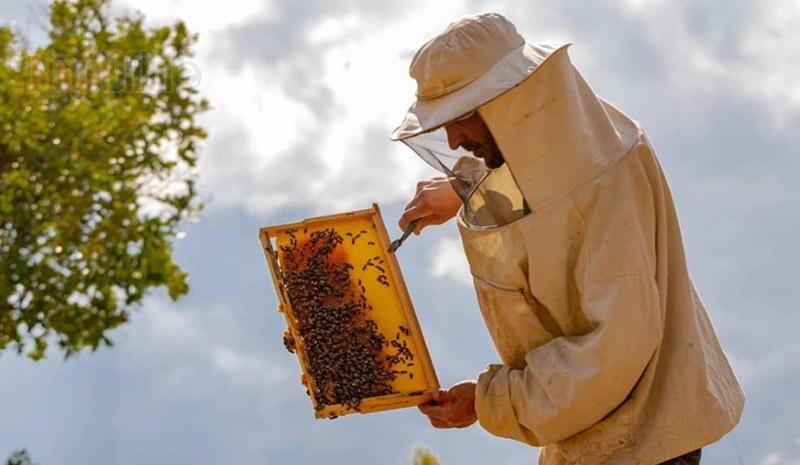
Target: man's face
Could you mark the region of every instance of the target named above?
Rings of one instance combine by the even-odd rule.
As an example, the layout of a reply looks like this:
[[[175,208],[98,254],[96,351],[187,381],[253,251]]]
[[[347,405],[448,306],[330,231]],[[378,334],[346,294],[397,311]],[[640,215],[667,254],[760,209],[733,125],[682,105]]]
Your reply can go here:
[[[445,127],[450,148],[454,150],[460,147],[470,152],[476,157],[483,159],[487,167],[493,169],[500,167],[505,161],[488,128],[478,113],[474,112],[471,116],[448,124]]]

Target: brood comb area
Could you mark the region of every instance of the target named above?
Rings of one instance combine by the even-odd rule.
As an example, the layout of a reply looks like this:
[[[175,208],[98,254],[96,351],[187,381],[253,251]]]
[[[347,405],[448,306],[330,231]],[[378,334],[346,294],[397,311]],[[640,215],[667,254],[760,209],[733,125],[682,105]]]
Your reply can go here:
[[[261,229],[262,240],[289,329],[284,333],[283,342],[288,350],[297,354],[304,373],[303,382],[314,403],[315,415],[320,418],[356,412],[364,413],[416,405],[429,399],[431,391],[438,389],[438,382],[394,256],[386,252],[388,239],[376,206],[371,210],[306,220],[301,223]],[[276,246],[272,247],[272,236]]]
[[[413,354],[396,340],[389,341],[385,336],[377,331],[378,327],[369,314],[374,308],[367,302],[366,289],[360,279],[354,281],[349,274],[355,265],[341,260],[341,255],[333,254],[337,247],[344,242],[344,238],[333,228],[312,232],[308,240],[300,243],[294,235],[296,230],[287,231],[291,238],[291,245],[280,247],[283,278],[293,308],[299,334],[305,346],[309,362],[309,371],[315,382],[315,396],[318,402],[317,408],[335,404],[344,404],[358,411],[362,399],[395,393],[390,382],[400,375],[414,375],[398,367],[413,363]],[[382,271],[375,280],[388,287],[387,279],[380,265],[383,260],[375,256],[362,265],[363,270],[370,266]],[[395,350],[391,355],[385,351],[390,347]],[[408,330],[401,326],[397,328],[404,333]],[[354,243],[358,236],[349,239]]]

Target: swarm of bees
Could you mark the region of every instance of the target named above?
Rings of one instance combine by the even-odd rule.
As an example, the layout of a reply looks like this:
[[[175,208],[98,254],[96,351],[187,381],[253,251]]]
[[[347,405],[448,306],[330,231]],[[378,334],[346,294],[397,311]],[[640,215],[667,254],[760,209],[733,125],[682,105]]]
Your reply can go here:
[[[296,236],[297,230],[286,230],[290,245],[280,246],[281,276],[293,310],[297,342],[290,332],[284,335],[284,344],[291,353],[302,343],[308,362],[308,370],[314,382],[311,386],[318,410],[330,405],[341,404],[358,412],[363,399],[396,393],[391,384],[400,374],[413,378],[413,373],[398,368],[413,366],[413,354],[400,335],[410,336],[410,330],[400,325],[394,339],[390,340],[378,330],[378,325],[369,315],[373,310],[367,299],[365,287],[359,278],[354,284],[350,273],[355,267],[333,252],[346,240],[334,228],[303,233],[301,242]],[[383,267],[383,260],[377,255],[363,264],[362,271],[372,266],[380,273],[375,280],[384,286],[390,285]],[[366,230],[357,234],[345,233],[352,246]]]

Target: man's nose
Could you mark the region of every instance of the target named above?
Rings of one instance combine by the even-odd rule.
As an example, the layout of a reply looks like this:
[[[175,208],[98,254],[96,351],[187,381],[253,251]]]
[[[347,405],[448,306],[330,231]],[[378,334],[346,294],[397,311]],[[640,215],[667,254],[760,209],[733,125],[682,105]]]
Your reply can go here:
[[[464,136],[463,132],[459,129],[457,125],[453,124],[448,124],[450,125],[445,126],[448,142],[449,147],[453,150],[457,149],[462,141],[464,141]]]

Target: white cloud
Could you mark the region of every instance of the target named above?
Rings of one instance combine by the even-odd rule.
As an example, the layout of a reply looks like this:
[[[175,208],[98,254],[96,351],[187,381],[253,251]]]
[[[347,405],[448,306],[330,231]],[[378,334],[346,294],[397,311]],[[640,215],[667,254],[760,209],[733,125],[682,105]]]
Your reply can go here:
[[[792,199],[792,194],[788,186],[784,185],[775,172],[760,173],[741,173],[741,175],[731,175],[712,178],[702,178],[693,180],[688,187],[689,194],[704,205],[717,205],[729,203],[748,209],[755,209],[778,205]]]
[[[282,182],[291,182],[291,179],[276,179],[276,163],[291,166],[298,162],[287,155],[292,148],[303,141],[306,134],[313,134],[318,126],[317,118],[306,104],[290,98],[281,91],[280,84],[274,76],[268,76],[251,66],[246,66],[235,73],[221,66],[206,66],[201,90],[214,106],[214,111],[204,117],[203,123],[211,130],[206,149],[201,156],[199,164],[201,188],[213,196],[212,206],[228,206],[234,204],[263,204],[261,210],[279,207],[286,201],[275,191],[276,198],[261,193]]]
[[[183,397],[188,393],[197,398],[212,397],[222,385],[237,390],[246,389],[264,393],[282,384],[297,372],[290,365],[290,357],[274,358],[270,355],[249,352],[248,348],[234,343],[243,331],[238,325],[235,313],[226,307],[182,309],[164,300],[157,298],[149,298],[115,339],[119,351],[128,359],[131,366],[146,373],[152,380],[152,395],[164,401]]]
[[[223,373],[227,375],[232,382],[246,386],[261,387],[276,386],[290,378],[289,372],[276,365],[269,363],[268,359],[252,354],[247,354],[225,346],[220,346],[212,349],[211,354],[214,366]]]
[[[638,0],[619,0],[621,9],[642,25],[647,39],[658,51],[658,60],[664,64],[664,77],[680,88],[681,92],[706,100],[727,91],[734,91],[762,101],[772,109],[775,124],[780,127],[791,126],[800,127],[800,56],[800,41],[795,40],[796,31],[800,28],[800,3],[794,0],[763,0],[746,4],[742,9],[749,17],[742,24],[742,31],[725,32],[726,20],[735,23],[739,19],[732,13],[720,17],[713,31],[699,28],[690,28],[694,17],[703,7],[691,2],[684,3]]]
[[[202,336],[197,320],[189,312],[179,310],[165,301],[150,299],[143,306],[142,310],[135,313],[132,319],[133,323],[132,330],[135,334],[135,339],[143,338],[147,346],[159,346],[159,348],[171,350],[199,343]]]
[[[749,27],[740,41],[741,60],[736,64],[731,75],[746,92],[768,100],[775,111],[777,120],[780,126],[789,125],[800,129],[800,60],[800,41],[796,40],[796,35],[800,25],[800,4],[795,0],[771,0],[757,10],[758,16],[749,22]]]
[[[141,11],[149,22],[153,24],[160,24],[180,20],[184,21],[191,30],[206,32],[223,29],[257,16],[272,17],[275,13],[271,2],[267,0],[226,0],[224,6],[220,8],[204,8],[201,2],[189,0],[123,0],[116,4],[116,8],[120,10]]]
[[[213,109],[201,119],[211,134],[199,161],[200,187],[211,199],[209,208],[243,207],[254,214],[268,215],[288,207],[310,208],[321,213],[366,207],[373,202],[387,203],[405,200],[418,179],[434,174],[402,144],[390,142],[388,136],[414,98],[414,84],[407,74],[408,60],[415,49],[457,17],[471,13],[465,1],[421,2],[393,18],[391,22],[375,21],[376,8],[363,5],[323,12],[318,18],[302,16],[326,8],[316,4],[290,17],[271,3],[254,0],[235,0],[213,14],[184,0],[127,0],[122,6],[142,11],[150,22],[161,23],[183,18],[192,31],[201,34],[195,58],[200,80],[199,91],[210,100]],[[254,27],[257,31],[231,43],[229,34],[240,26]],[[253,52],[258,59],[244,59],[231,68],[229,58],[245,52],[240,47]],[[280,31],[297,31],[297,37],[281,44]],[[259,50],[277,47],[279,51],[258,57]]]
[[[371,36],[352,33],[361,20],[351,14],[340,19],[328,16],[311,29],[308,40],[316,45],[308,53],[269,64],[246,63],[234,70],[212,61],[210,56],[199,56],[203,77],[200,89],[211,101],[214,109],[204,120],[211,134],[200,162],[201,187],[212,196],[211,208],[239,205],[256,214],[265,215],[286,207],[312,207],[317,211],[328,213],[345,209],[364,208],[373,202],[391,202],[405,199],[416,180],[426,175],[428,168],[404,146],[388,139],[389,132],[401,119],[413,95],[413,82],[406,75],[407,58],[401,58],[396,48],[399,25]],[[301,95],[286,93],[300,73],[307,82]],[[327,95],[322,109],[317,102],[304,100],[308,94]]]
[[[777,453],[769,453],[761,460],[760,465],[776,465],[780,463],[781,456]]]
[[[431,263],[431,275],[435,277],[452,279],[468,286],[472,286],[472,278],[469,265],[464,254],[460,239],[445,238],[440,241],[432,258]]]
[[[623,0],[622,3],[623,8],[626,8],[629,14],[642,15],[646,14],[648,11],[658,7],[663,4],[663,0]]]
[[[784,376],[788,373],[800,373],[800,345],[793,343],[786,343],[770,348],[760,355],[747,354],[734,350],[728,350],[731,363],[743,384],[750,385],[768,384],[777,377]]]
[[[308,42],[313,45],[318,45],[339,40],[344,36],[352,32],[361,25],[358,19],[354,14],[349,14],[343,17],[338,17],[332,16],[321,19],[308,33]]]

